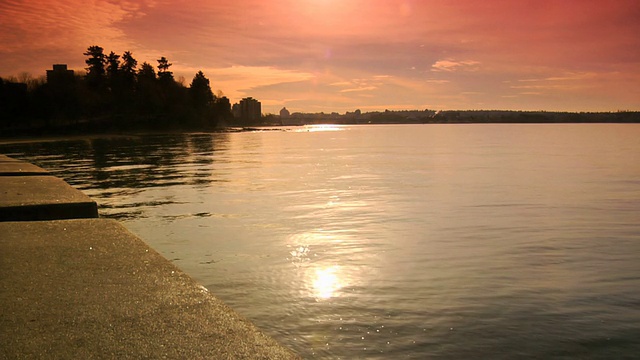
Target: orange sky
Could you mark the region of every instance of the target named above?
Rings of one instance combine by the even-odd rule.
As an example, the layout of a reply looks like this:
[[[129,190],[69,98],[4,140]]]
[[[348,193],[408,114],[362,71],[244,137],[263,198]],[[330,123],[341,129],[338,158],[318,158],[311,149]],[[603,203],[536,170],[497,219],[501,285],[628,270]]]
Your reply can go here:
[[[197,70],[202,70],[211,81],[214,91],[220,90],[234,102],[248,95],[263,101],[263,112],[277,113],[284,105],[292,111],[317,112],[398,109],[487,109],[597,111],[640,110],[640,0],[622,0],[305,0],[166,1],[161,0],[0,0],[0,76],[18,75],[26,71],[38,77],[54,63],[67,63],[74,70],[85,68],[83,52],[92,44],[120,54],[128,49],[139,62],[147,61],[155,65],[159,56],[165,56],[174,64],[172,70],[188,84]]]

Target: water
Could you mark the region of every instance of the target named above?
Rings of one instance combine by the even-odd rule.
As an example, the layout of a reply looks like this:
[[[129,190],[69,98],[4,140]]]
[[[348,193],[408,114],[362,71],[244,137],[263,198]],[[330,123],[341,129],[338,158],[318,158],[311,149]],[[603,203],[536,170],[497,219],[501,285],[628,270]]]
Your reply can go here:
[[[267,333],[306,358],[492,358],[635,358],[640,350],[640,125],[465,125],[304,127],[247,133],[161,135],[0,145],[0,152],[42,165],[98,201],[101,215],[117,219]]]

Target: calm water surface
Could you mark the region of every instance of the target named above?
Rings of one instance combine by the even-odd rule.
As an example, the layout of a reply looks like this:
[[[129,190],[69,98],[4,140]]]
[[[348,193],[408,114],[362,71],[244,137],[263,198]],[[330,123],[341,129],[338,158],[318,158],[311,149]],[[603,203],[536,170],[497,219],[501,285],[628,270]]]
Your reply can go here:
[[[461,125],[310,127],[248,133],[171,135],[0,145],[0,152],[39,164],[86,192],[99,203],[101,215],[117,219],[267,333],[307,358],[493,358],[637,358],[640,354],[640,125]]]

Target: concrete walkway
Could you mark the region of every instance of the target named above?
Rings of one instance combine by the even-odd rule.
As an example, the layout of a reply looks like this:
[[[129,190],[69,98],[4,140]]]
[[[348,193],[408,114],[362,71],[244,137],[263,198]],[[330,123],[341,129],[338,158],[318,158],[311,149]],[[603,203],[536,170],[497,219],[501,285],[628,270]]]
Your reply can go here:
[[[48,175],[47,171],[35,165],[14,159],[8,157],[4,155],[0,155],[0,176],[17,176],[40,175]]]
[[[98,218],[97,204],[83,193],[75,189],[59,178],[52,176],[6,176],[0,178],[0,221],[18,221],[51,220],[74,218]]]
[[[44,358],[49,359],[154,359],[158,358],[181,359],[297,359],[296,355],[266,335],[225,305],[187,275],[114,220],[87,218],[81,212],[78,218],[42,221],[0,221],[0,353],[0,359]],[[12,179],[29,177],[35,179],[42,176],[2,176],[0,180],[0,188],[5,189]],[[0,211],[9,202],[11,195],[0,191]],[[23,191],[40,192],[40,197],[47,197],[46,191],[25,187]],[[60,187],[50,186],[49,191],[57,191]],[[66,197],[60,197],[60,203],[64,204]]]

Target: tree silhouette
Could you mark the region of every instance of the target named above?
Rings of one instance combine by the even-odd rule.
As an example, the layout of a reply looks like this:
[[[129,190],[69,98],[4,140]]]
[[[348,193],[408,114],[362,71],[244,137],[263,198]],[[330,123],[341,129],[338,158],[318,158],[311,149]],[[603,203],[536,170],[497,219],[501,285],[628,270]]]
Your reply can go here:
[[[106,61],[105,56],[103,52],[103,48],[99,46],[90,46],[87,50],[83,55],[89,57],[84,62],[89,66],[86,68],[87,72],[87,79],[90,84],[95,87],[98,87],[103,84],[104,77],[105,73],[105,67]]]
[[[142,113],[149,114],[155,114],[160,104],[157,82],[156,73],[153,66],[147,62],[143,62],[137,74],[136,93],[137,110]]]
[[[207,79],[202,71],[198,71],[195,75],[190,85],[189,89],[189,93],[193,103],[193,106],[198,109],[202,109],[207,107],[211,107],[213,103],[215,98],[211,89],[209,79]]]
[[[134,111],[136,76],[137,59],[134,59],[130,51],[125,51],[122,56],[120,66],[117,75],[117,80],[112,89],[115,93],[117,104],[124,113],[131,113]]]
[[[111,51],[109,55],[106,58],[106,63],[107,67],[106,69],[108,77],[113,81],[118,75],[120,68],[120,56]]]
[[[173,64],[169,63],[167,59],[164,56],[157,60],[158,64],[158,76],[160,80],[165,81],[169,80],[173,81],[173,74],[169,69],[172,65]]]
[[[138,80],[149,81],[155,80],[156,78],[156,74],[154,68],[149,63],[145,62],[143,62],[139,71],[138,72]]]
[[[131,52],[129,51],[125,51],[122,56],[122,60],[121,71],[124,73],[136,74],[135,73],[138,62],[135,58],[134,59]]]
[[[122,62],[120,70],[123,76],[124,82],[128,88],[132,88],[134,82],[136,77],[136,70],[138,62],[132,55],[131,51],[125,51],[122,56]]]
[[[216,123],[216,118],[215,96],[214,96],[210,86],[210,81],[206,77],[202,71],[198,71],[195,75],[188,90],[191,106],[190,111],[194,112],[192,123],[197,126],[214,126]]]

